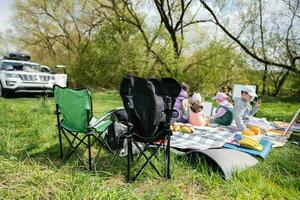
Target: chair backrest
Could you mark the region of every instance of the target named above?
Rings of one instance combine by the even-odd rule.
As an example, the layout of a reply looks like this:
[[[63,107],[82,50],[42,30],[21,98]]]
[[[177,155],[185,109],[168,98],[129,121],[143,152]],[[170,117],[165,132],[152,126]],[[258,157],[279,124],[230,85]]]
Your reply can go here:
[[[92,103],[90,94],[87,89],[75,89],[65,88],[55,85],[54,88],[54,94],[55,102],[62,116],[62,122],[64,127],[72,131],[86,132],[88,129],[89,123],[93,115],[92,110]]]
[[[123,78],[120,87],[120,94],[126,111],[128,115],[129,120],[133,125],[135,133],[143,137],[150,137],[161,130],[163,126],[162,125],[170,122],[170,117],[171,116],[167,117],[165,111],[166,103],[170,103],[170,109],[174,107],[175,100],[178,96],[181,90],[180,84],[175,80],[171,78],[153,79],[155,78],[142,78],[134,76],[128,75]]]

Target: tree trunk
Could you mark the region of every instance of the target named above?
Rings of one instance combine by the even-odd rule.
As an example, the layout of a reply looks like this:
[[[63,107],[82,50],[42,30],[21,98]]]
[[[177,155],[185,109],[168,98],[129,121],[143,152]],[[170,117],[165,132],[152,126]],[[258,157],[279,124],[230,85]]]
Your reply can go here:
[[[279,81],[274,91],[273,92],[272,96],[276,97],[279,93],[283,85],[286,80],[286,79],[288,76],[290,72],[291,71],[286,71],[285,73]]]
[[[180,57],[180,53],[177,40],[175,31],[174,33],[170,33],[171,35],[173,45],[175,58],[178,59]]]
[[[260,27],[260,33],[262,49],[263,58],[266,60],[266,53],[265,48],[264,35],[263,22],[263,18],[262,11],[263,13],[262,6],[262,0],[259,0],[259,9],[260,25],[259,23]],[[266,95],[266,85],[268,69],[268,65],[266,62],[264,65],[264,69],[263,80],[262,78],[263,83],[262,94],[263,96]]]
[[[267,80],[268,66],[266,63],[265,65],[262,81],[263,81],[262,90],[262,95],[265,96],[266,94],[266,90]]]

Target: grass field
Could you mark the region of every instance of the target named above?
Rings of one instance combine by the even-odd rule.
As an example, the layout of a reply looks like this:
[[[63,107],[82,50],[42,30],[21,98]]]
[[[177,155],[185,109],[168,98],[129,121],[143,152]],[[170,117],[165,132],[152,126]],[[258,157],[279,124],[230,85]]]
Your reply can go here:
[[[126,183],[124,177],[126,161],[123,157],[112,160],[112,156],[103,150],[96,165],[94,170],[90,172],[74,158],[66,162],[62,162],[59,157],[59,151],[57,131],[55,126],[54,103],[52,98],[45,100],[34,98],[14,98],[6,99],[0,98],[0,199],[139,199],[300,199],[300,147],[289,143],[283,148],[272,150],[268,158],[260,161],[258,165],[245,171],[237,173],[231,180],[225,181],[218,173],[211,169],[201,157],[196,159],[190,164],[187,158],[174,155],[171,156],[172,166],[171,170],[172,180],[165,180],[156,176],[149,167],[136,182],[130,184]],[[257,116],[280,120],[290,120],[296,110],[300,107],[300,103],[293,98],[286,98],[278,99],[266,98]],[[105,112],[122,104],[116,92],[93,93],[94,112],[96,117]],[[84,150],[82,155],[87,156]]]

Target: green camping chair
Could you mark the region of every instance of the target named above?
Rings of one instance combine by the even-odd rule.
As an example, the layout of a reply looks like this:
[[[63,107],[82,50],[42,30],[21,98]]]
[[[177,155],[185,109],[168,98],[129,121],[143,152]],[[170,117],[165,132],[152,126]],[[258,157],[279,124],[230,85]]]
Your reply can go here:
[[[78,153],[77,150],[80,145],[83,144],[88,148],[89,164],[90,171],[92,167],[91,147],[97,142],[110,150],[107,144],[101,136],[101,135],[108,127],[112,122],[111,120],[107,119],[107,117],[103,117],[97,121],[94,117],[93,119],[92,104],[92,100],[89,91],[86,89],[75,89],[65,88],[55,85],[54,88],[54,96],[56,105],[56,109],[55,113],[57,117],[57,126],[58,130],[60,147],[61,159],[66,160],[74,154],[76,154],[81,162],[83,162]],[[69,147],[65,155],[63,153],[62,138],[62,134],[68,142]]]

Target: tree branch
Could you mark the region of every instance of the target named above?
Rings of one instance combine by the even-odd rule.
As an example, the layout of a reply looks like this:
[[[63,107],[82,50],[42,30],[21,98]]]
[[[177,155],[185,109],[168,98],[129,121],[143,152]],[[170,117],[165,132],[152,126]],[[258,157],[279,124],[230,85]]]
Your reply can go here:
[[[300,70],[295,67],[296,66],[270,61],[271,60],[266,60],[258,56],[254,53],[249,50],[243,43],[226,29],[219,21],[217,17],[213,11],[207,4],[204,0],[199,0],[204,7],[206,9],[207,9],[210,14],[211,14],[215,21],[215,24],[219,27],[220,27],[223,32],[229,37],[233,40],[249,55],[256,60],[262,63],[275,66],[289,70],[294,72],[300,74]]]

